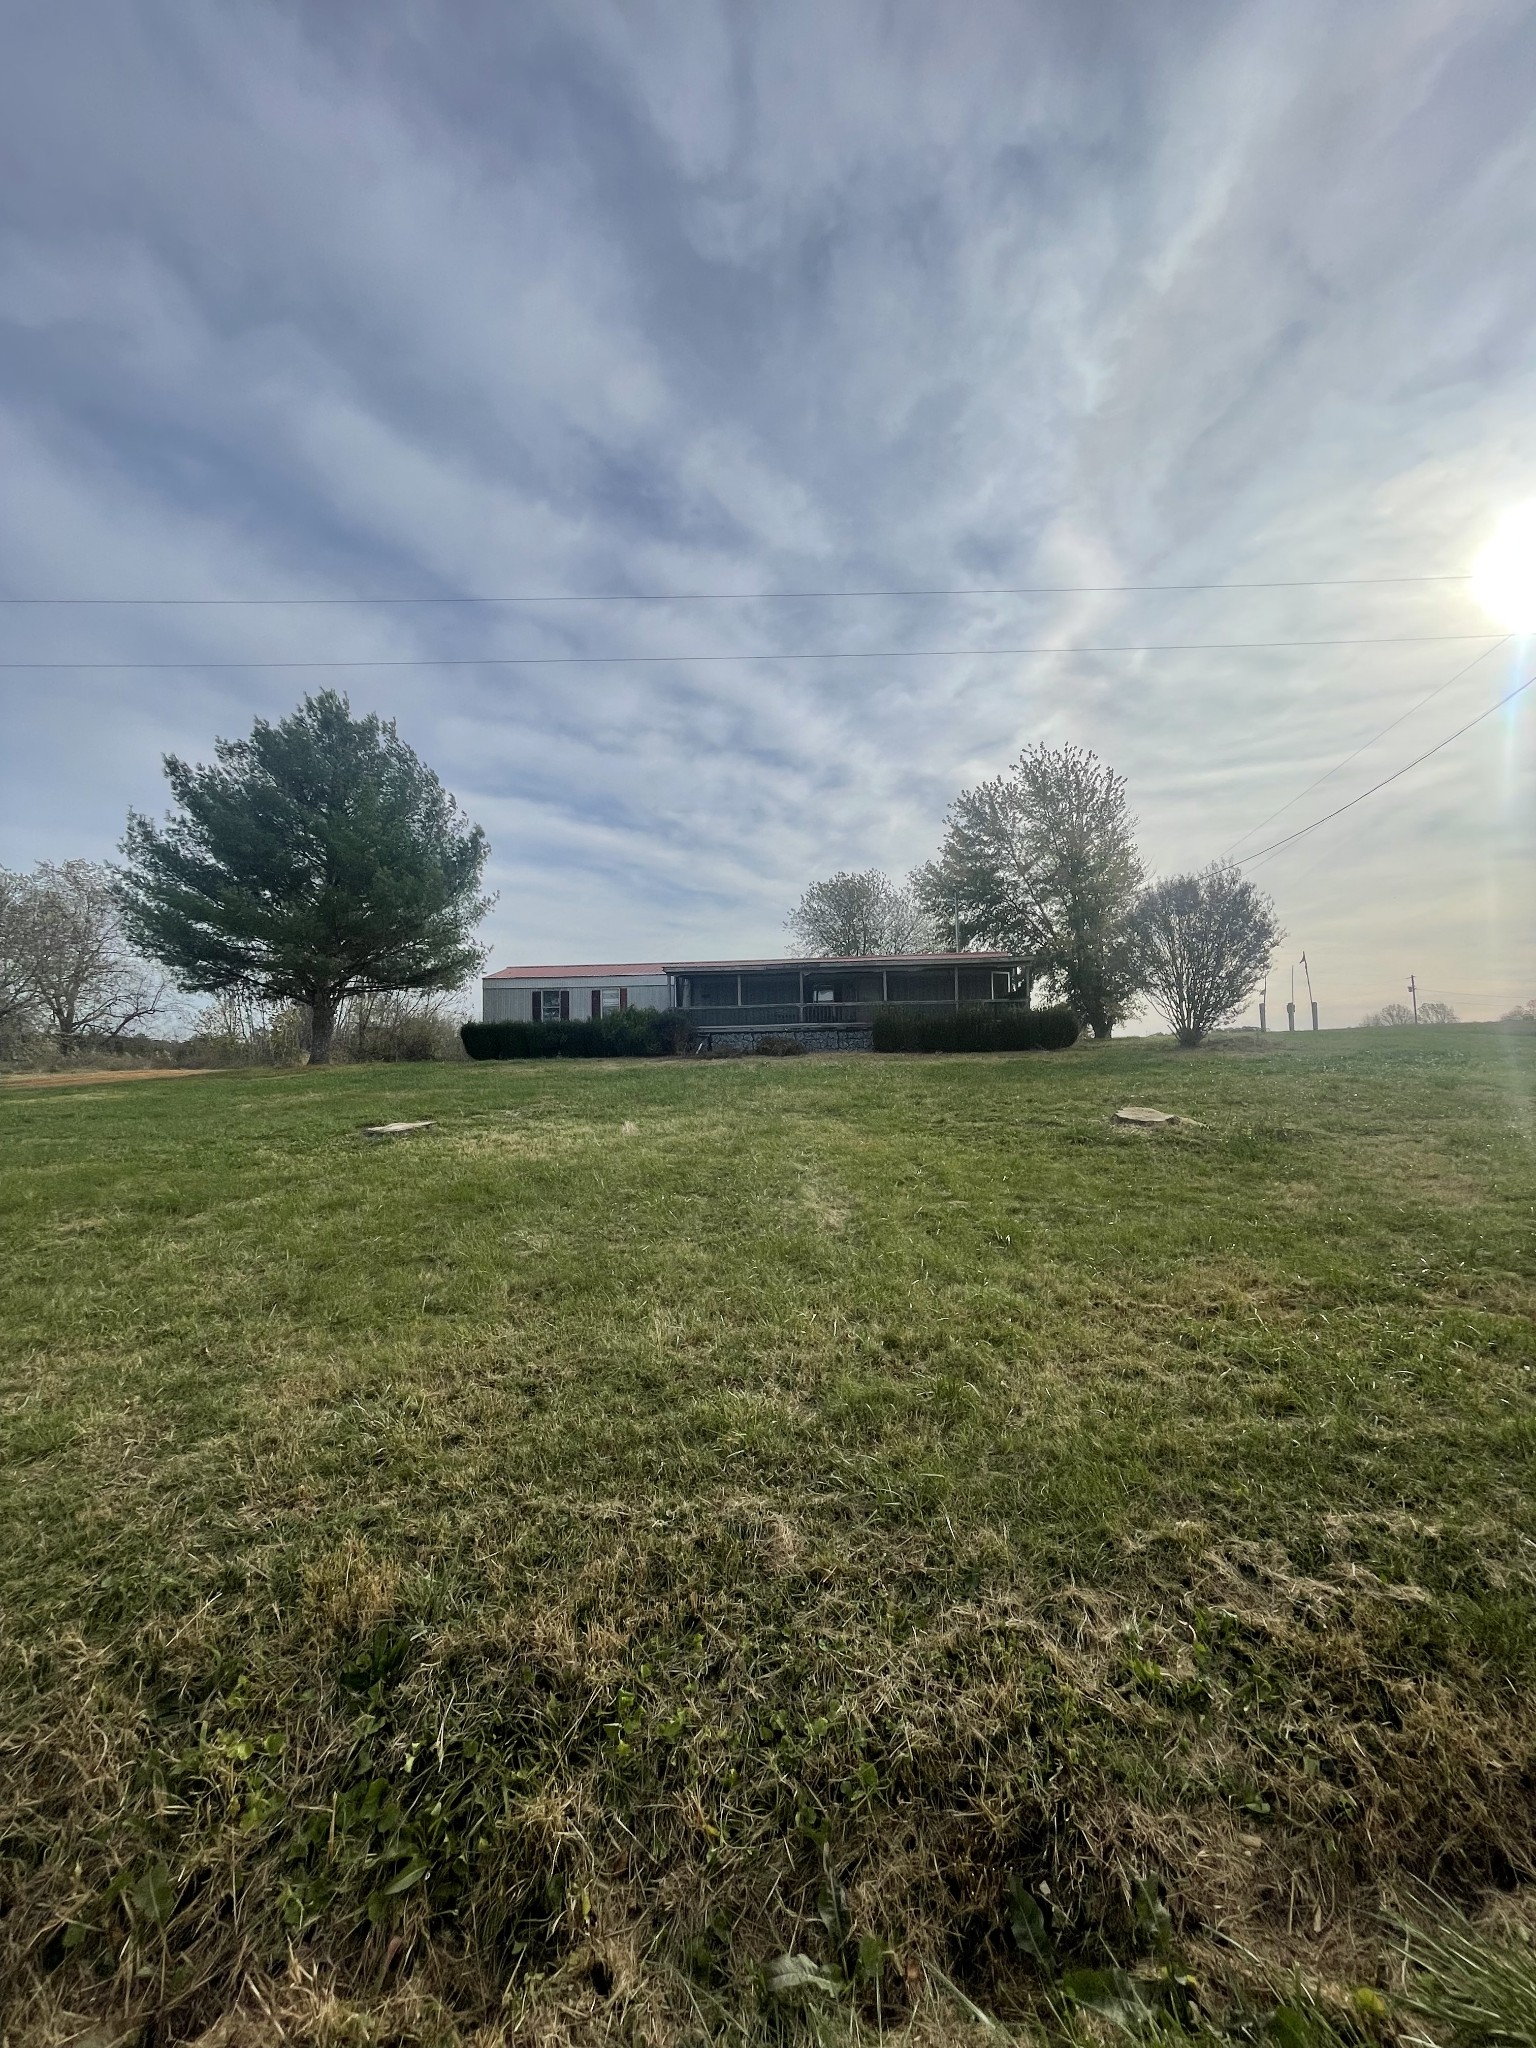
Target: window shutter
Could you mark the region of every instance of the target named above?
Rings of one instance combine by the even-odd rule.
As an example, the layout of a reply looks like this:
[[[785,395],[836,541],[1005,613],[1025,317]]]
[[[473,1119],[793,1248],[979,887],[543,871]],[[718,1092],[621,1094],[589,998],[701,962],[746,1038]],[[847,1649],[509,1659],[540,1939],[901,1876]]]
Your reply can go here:
[[[601,1017],[601,989],[595,989],[591,992],[590,1001],[590,1014],[592,1018],[597,1019]]]
[[[535,989],[530,992],[529,1000],[530,1004],[530,1018],[535,1023],[542,1021],[542,991]]]
[[[628,988],[621,986],[619,992],[619,1006],[621,1011],[627,1010],[629,999]]]
[[[569,990],[561,990],[560,995],[560,1021],[569,1021],[570,1007]]]

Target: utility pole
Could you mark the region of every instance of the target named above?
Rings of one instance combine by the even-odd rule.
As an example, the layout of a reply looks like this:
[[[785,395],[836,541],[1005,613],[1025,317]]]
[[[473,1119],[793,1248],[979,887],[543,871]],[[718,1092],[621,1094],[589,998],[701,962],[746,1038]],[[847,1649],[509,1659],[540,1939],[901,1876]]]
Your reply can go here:
[[[1416,1026],[1418,1022],[1416,977],[1411,973],[1408,985],[1413,1007],[1413,1021]]]
[[[1261,1033],[1267,1033],[1267,975],[1266,975],[1259,1005],[1259,1026]]]
[[[1294,976],[1294,962],[1291,969],[1291,998],[1286,1005],[1288,1025],[1288,1031],[1293,1033],[1295,1029],[1295,1014],[1296,1010]]]
[[[957,954],[961,950],[960,935],[960,909],[957,903],[954,912],[954,949]]]
[[[1319,1028],[1319,1015],[1317,1002],[1313,994],[1310,979],[1310,971],[1305,952],[1300,958],[1306,975],[1307,986],[1311,1013],[1312,1027],[1315,1033]]]

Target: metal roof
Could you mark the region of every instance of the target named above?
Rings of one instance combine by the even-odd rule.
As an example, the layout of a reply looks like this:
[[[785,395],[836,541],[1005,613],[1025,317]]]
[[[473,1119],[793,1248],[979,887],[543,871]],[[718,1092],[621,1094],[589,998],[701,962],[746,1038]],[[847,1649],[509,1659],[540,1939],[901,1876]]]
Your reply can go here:
[[[485,981],[523,978],[562,979],[618,979],[626,977],[661,977],[669,971],[663,963],[597,963],[582,965],[552,965],[510,966],[484,976]]]
[[[1010,962],[1015,956],[999,952],[940,952],[853,956],[806,956],[669,963],[667,971],[675,973],[701,973],[717,971],[784,971],[790,969],[875,968],[941,966]]]
[[[582,965],[509,966],[482,977],[486,981],[520,979],[613,979],[683,973],[805,971],[840,968],[870,969],[946,967],[969,965],[1028,964],[1022,956],[998,951],[973,951],[854,956],[805,956],[639,963],[594,963]]]

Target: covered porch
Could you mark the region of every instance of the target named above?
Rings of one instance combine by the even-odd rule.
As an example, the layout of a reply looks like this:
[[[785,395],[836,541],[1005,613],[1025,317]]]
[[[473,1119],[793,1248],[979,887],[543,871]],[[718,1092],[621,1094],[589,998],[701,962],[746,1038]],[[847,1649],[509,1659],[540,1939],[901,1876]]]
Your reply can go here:
[[[1026,961],[1003,954],[961,953],[874,958],[682,963],[667,965],[673,1007],[685,1012],[700,1034],[805,1031],[863,1033],[879,1007],[890,1005],[949,1010],[994,1003],[1029,1003],[1032,978]]]

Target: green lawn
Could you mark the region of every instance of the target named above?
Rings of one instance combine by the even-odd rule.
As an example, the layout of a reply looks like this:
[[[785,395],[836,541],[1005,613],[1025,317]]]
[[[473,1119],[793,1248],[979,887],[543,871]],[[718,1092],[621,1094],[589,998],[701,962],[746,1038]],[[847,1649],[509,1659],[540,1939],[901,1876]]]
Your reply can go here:
[[[1267,1966],[1353,1984],[1379,1967],[1378,1902],[1407,1877],[1465,1897],[1535,1875],[1536,1036],[1466,1028],[1225,1041],[1195,1056],[1137,1041],[1022,1057],[407,1067],[264,1073],[0,1093],[0,2000],[5,2041],[192,2037],[241,1999],[287,2017],[229,2041],[683,2037],[735,2028],[900,2023],[950,1982],[1005,2020],[1027,2014],[1057,1970],[1157,1951],[1165,1899],[1179,1952],[1226,1993]],[[760,1967],[785,1951],[809,1955],[845,1988],[774,2005]],[[1153,1132],[1113,1126],[1119,1103],[1153,1103],[1198,1121]],[[375,1144],[361,1125],[421,1116],[435,1129]]]

